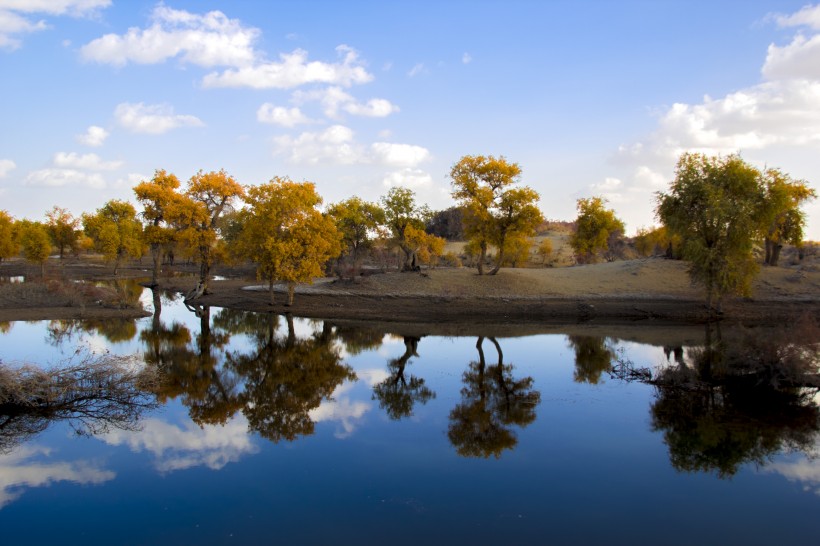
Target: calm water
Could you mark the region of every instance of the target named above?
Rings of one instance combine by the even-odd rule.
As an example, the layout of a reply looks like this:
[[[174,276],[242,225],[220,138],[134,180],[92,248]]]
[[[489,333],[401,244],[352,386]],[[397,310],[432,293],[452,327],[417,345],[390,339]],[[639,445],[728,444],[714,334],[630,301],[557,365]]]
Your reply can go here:
[[[659,345],[625,341],[596,327],[573,326],[572,335],[546,334],[517,337],[457,337],[404,335],[357,326],[216,309],[192,311],[163,296],[160,314],[136,321],[59,321],[0,323],[0,357],[4,364],[69,365],[113,355],[140,355],[131,371],[158,370],[161,381],[132,413],[106,410],[79,420],[80,402],[61,413],[0,415],[0,541],[4,543],[98,544],[391,543],[783,544],[812,542],[820,529],[820,462],[811,458],[818,440],[818,407],[808,394],[775,401],[771,412],[738,391],[666,392],[641,382],[616,379],[609,373],[615,360],[660,370],[693,367],[700,353],[680,340],[703,335],[700,330],[643,336]],[[150,291],[129,288],[150,310],[156,305]]]

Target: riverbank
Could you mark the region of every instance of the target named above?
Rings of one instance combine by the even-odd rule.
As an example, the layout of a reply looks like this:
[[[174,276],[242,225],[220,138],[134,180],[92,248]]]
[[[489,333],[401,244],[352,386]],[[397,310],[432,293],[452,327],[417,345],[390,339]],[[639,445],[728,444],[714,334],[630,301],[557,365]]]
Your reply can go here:
[[[273,306],[266,286],[254,280],[251,268],[217,268],[220,279],[210,282],[210,293],[196,301],[200,305],[258,311],[288,312],[302,317],[413,323],[444,323],[497,324],[502,323],[660,320],[685,323],[706,321],[709,317],[701,289],[691,285],[683,262],[654,258],[564,268],[502,269],[497,276],[480,276],[469,268],[444,268],[418,273],[377,273],[350,280],[320,279],[312,285],[299,285],[293,307],[286,306],[286,286],[276,286]],[[756,280],[751,298],[729,298],[724,304],[724,319],[761,322],[789,320],[808,312],[820,318],[820,271],[815,265],[763,268]],[[53,291],[16,288],[7,283],[0,287],[0,321],[56,318],[121,317],[145,316],[145,311],[112,293],[102,298],[99,292],[74,289]],[[113,280],[112,269],[80,262],[60,267],[59,274],[62,284],[78,280]],[[176,266],[174,275],[165,274],[160,281],[160,289],[186,293],[196,285],[193,266]],[[149,275],[144,266],[122,267],[117,278],[145,279]],[[25,264],[5,263],[0,266],[0,275],[11,277],[22,274]],[[14,292],[25,292],[25,297],[9,297]]]

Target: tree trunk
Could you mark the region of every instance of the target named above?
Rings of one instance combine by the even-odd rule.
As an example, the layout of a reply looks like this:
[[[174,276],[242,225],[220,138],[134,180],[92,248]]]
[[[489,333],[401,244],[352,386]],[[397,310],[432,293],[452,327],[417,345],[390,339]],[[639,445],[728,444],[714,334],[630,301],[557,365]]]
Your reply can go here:
[[[274,281],[271,277],[269,280],[269,305],[273,306],[275,303]]]
[[[289,283],[288,284],[288,297],[287,306],[291,306],[293,305],[295,290],[295,283],[291,282]]]
[[[779,261],[779,256],[783,246],[784,245],[775,243],[773,245],[771,259],[769,265],[773,266],[777,266]]]
[[[505,258],[504,247],[504,241],[502,241],[498,248],[499,250],[496,264],[494,268],[489,272],[489,275],[496,275],[499,271],[502,266],[503,262]]]
[[[153,264],[151,286],[153,287],[158,285],[158,279],[160,271],[161,255],[161,245],[158,243],[151,243],[151,251],[153,260]]]
[[[773,244],[771,240],[767,236],[764,240],[765,253],[764,264],[771,265],[772,249]]]
[[[486,243],[482,241],[480,244],[480,252],[477,266],[479,275],[484,275],[484,264],[486,257],[487,246]]]
[[[203,286],[202,290],[202,294],[208,294],[208,282],[210,274],[211,263],[210,246],[206,245],[200,247],[201,264],[200,267],[200,282]]]

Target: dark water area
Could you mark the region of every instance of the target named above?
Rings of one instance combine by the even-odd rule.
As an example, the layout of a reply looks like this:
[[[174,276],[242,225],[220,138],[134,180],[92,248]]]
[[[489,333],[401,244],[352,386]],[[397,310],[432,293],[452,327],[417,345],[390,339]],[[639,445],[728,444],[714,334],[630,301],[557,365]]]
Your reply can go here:
[[[790,328],[798,337],[786,339],[782,329],[729,330],[716,325],[681,328],[569,325],[564,332],[512,336],[510,324],[498,329],[505,334],[462,337],[402,332],[400,327],[322,321],[213,308],[187,308],[178,299],[133,287],[123,290],[157,313],[139,320],[9,322],[0,325],[0,537],[2,544],[313,544],[323,542],[370,544],[534,543],[575,544],[811,543],[820,531],[820,464],[815,457],[820,439],[820,412],[811,368],[817,357],[811,326]]]

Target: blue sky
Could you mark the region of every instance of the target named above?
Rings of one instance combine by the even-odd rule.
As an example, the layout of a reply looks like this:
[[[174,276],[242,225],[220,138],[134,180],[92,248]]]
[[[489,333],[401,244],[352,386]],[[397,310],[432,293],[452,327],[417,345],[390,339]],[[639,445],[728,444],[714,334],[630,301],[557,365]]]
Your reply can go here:
[[[356,195],[374,201],[393,185],[408,186],[435,210],[450,206],[448,170],[464,154],[502,155],[522,166],[524,183],[538,190],[546,217],[572,220],[576,198],[603,194],[631,231],[653,223],[653,192],[664,189],[673,175],[676,157],[685,149],[725,154],[739,151],[751,163],[779,168],[816,186],[820,152],[820,6],[797,1],[534,1],[364,2],[302,1],[256,2],[69,0],[0,0],[0,117],[0,207],[15,216],[39,219],[55,204],[78,214],[96,209],[111,198],[132,199],[131,187],[161,167],[185,180],[199,170],[225,169],[242,184],[258,184],[278,175],[315,182],[328,203]],[[810,238],[820,241],[820,203],[808,205]]]

